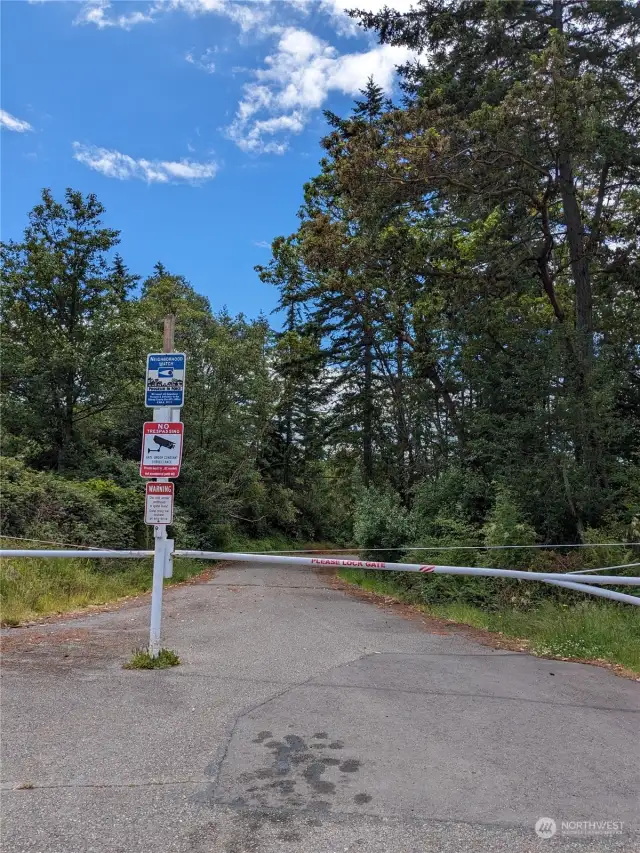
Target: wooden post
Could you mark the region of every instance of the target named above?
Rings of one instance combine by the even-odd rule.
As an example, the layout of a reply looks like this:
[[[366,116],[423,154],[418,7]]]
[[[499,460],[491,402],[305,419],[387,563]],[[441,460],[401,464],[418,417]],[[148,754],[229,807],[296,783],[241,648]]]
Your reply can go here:
[[[168,353],[173,352],[174,348],[175,324],[176,318],[174,314],[170,314],[165,317],[164,321],[163,352]]]

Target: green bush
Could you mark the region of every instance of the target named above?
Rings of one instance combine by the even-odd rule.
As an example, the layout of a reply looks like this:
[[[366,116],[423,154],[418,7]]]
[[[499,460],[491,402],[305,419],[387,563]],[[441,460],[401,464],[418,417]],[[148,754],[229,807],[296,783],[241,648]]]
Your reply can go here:
[[[485,545],[492,546],[518,545],[522,546],[535,544],[537,539],[535,529],[523,519],[520,511],[509,491],[503,487],[497,489],[495,502],[482,529]],[[507,549],[487,551],[490,561],[488,565],[495,568],[524,569],[529,563],[534,550],[524,549]]]
[[[5,458],[1,459],[0,477],[3,535],[82,545],[93,545],[117,548],[132,548],[145,543],[147,535],[144,523],[144,493],[142,484],[137,488],[123,488],[107,480],[95,479],[82,482],[68,480],[50,472],[38,472],[25,467],[21,461]]]
[[[436,518],[444,517],[474,524],[480,523],[484,519],[492,504],[493,494],[484,477],[479,472],[459,467],[453,466],[434,479],[430,478],[421,482],[415,486],[412,512],[417,528],[423,536],[437,535],[436,531],[431,528]]]
[[[550,573],[561,573],[634,562],[633,551],[623,546],[607,546],[561,551],[523,548],[498,550],[486,549],[479,546],[532,545],[536,543],[536,532],[525,518],[508,488],[496,485],[494,502],[482,527],[478,527],[465,520],[464,515],[450,516],[441,510],[430,518],[424,516],[425,501],[412,511],[413,526],[419,551],[410,550],[404,562],[461,566],[480,566]],[[583,594],[538,582],[464,576],[407,574],[393,576],[392,581],[397,590],[410,595],[415,601],[433,606],[457,604],[479,607],[489,613],[506,607],[520,611],[530,610],[549,600],[570,606],[585,599]],[[628,530],[614,526],[597,530],[587,529],[585,535],[586,542],[621,541],[628,537]],[[434,548],[455,545],[478,546],[470,549],[459,547],[441,551]],[[634,574],[634,568],[620,572]]]
[[[412,540],[412,528],[410,518],[398,495],[389,491],[379,491],[371,486],[363,492],[356,505],[354,519],[354,538],[365,559],[382,559],[389,562],[399,562],[405,553],[401,547]],[[382,552],[368,549],[386,549]]]

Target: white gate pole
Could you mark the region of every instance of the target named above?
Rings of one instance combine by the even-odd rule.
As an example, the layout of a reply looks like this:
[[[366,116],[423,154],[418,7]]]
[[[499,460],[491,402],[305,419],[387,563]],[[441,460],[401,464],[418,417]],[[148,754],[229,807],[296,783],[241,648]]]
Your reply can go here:
[[[151,613],[149,644],[149,655],[156,658],[161,647],[161,624],[163,585],[165,572],[166,552],[166,525],[156,525],[154,528],[155,546],[153,570]]]
[[[548,580],[545,583],[585,593],[615,601],[630,604],[636,606],[640,606],[640,596],[634,596],[612,590],[599,588],[590,584],[576,583],[562,581]]]

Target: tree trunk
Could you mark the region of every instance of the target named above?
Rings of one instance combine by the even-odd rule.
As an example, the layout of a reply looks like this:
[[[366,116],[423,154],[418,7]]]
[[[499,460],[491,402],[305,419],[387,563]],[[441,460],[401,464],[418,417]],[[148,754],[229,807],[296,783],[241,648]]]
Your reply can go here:
[[[373,421],[374,417],[373,404],[373,338],[371,328],[366,324],[364,338],[364,377],[363,400],[363,459],[364,485],[368,487],[371,483],[373,474]]]
[[[73,438],[74,420],[74,393],[75,389],[74,374],[70,372],[67,377],[60,445],[58,449],[57,469],[60,474],[67,466],[69,450]]]
[[[292,410],[292,405],[290,401],[287,407],[285,419],[285,448],[283,472],[284,487],[288,487],[290,483],[290,460],[293,441]]]
[[[405,399],[404,364],[404,341],[402,333],[402,326],[404,319],[401,313],[400,320],[401,328],[396,341],[396,393],[395,397],[397,441],[397,480],[399,492],[404,502],[408,501],[409,486],[407,464],[407,455],[409,448],[409,439],[406,412]]]
[[[575,321],[582,372],[585,377],[589,373],[594,353],[592,294],[589,265],[586,249],[586,236],[579,204],[576,195],[571,156],[567,140],[559,128],[558,174],[572,274],[575,288]],[[554,28],[563,33],[563,0],[553,0],[553,14]]]

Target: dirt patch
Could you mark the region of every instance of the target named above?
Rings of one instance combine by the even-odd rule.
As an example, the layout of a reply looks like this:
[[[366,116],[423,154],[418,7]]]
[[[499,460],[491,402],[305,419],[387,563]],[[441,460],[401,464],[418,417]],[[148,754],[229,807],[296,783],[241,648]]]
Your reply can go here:
[[[51,626],[50,630],[25,629],[20,635],[5,639],[3,643],[2,665],[4,670],[18,669],[22,672],[40,670],[51,672],[89,667],[109,661],[119,663],[119,658],[128,656],[132,649],[143,644],[145,633],[142,628],[133,629],[97,629],[75,628],[66,626]]]
[[[462,624],[426,613],[417,606],[404,603],[389,596],[365,590],[338,577],[335,570],[324,568],[317,573],[325,575],[332,588],[369,603],[401,617],[418,623],[429,633],[441,635],[457,635],[491,648],[533,654],[528,640],[520,638],[508,637],[500,633]],[[640,682],[638,674],[618,664],[600,660],[541,655],[535,655],[552,660],[559,660],[596,666],[607,669],[619,676]]]

